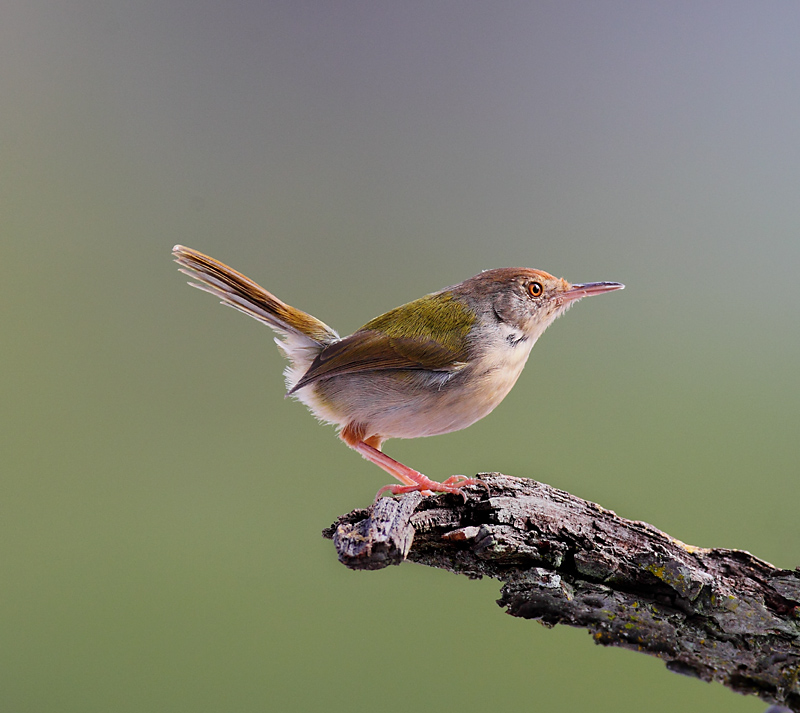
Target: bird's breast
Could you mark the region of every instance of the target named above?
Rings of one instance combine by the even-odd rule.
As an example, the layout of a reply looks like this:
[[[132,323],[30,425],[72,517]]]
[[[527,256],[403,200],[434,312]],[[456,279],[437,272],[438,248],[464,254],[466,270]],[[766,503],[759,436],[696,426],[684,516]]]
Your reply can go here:
[[[526,363],[533,345],[524,340],[513,341],[510,337],[502,348],[492,350],[483,355],[474,365],[475,380],[474,397],[477,401],[481,401],[490,406],[490,410],[498,405],[513,387],[520,375]]]

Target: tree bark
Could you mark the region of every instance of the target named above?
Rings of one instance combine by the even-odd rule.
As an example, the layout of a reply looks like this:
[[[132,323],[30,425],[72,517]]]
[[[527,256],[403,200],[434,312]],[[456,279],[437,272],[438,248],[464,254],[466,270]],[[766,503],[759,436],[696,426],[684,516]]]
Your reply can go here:
[[[684,544],[646,523],[624,519],[600,506],[538,482],[496,474],[482,474],[491,494],[478,486],[470,486],[466,503],[460,495],[423,496],[412,492],[398,500],[384,498],[371,508],[344,515],[322,534],[334,540],[341,561],[352,569],[377,569],[408,560],[472,577],[488,576],[504,582],[499,603],[512,616],[538,620],[546,626],[564,624],[587,629],[598,644],[624,647],[662,658],[669,670],[720,683],[740,693],[753,694],[766,701],[800,712],[800,570],[782,570],[741,550],[699,548]]]

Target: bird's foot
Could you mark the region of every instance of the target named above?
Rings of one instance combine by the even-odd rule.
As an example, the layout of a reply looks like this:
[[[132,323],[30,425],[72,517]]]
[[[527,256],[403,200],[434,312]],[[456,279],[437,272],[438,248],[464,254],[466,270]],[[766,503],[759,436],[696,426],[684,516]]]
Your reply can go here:
[[[461,489],[468,485],[479,485],[485,488],[488,494],[490,490],[487,484],[482,480],[461,475],[454,475],[441,482],[433,481],[421,473],[417,473],[417,483],[408,485],[400,485],[392,484],[382,487],[375,496],[376,503],[386,492],[396,495],[419,491],[424,495],[429,495],[435,492],[443,492],[459,494],[467,501],[467,494]]]

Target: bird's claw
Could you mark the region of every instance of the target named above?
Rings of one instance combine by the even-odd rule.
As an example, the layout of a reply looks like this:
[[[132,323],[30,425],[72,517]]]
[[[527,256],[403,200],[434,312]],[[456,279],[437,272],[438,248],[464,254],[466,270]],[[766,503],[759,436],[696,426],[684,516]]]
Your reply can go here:
[[[422,476],[421,482],[411,485],[390,484],[382,487],[375,496],[375,503],[387,492],[396,495],[419,491],[426,495],[436,492],[444,492],[461,495],[466,503],[468,495],[461,489],[468,485],[480,485],[490,494],[489,486],[482,480],[461,475],[453,475],[441,483]]]
[[[443,482],[444,485],[453,486],[460,488],[467,485],[479,485],[485,489],[488,495],[492,494],[489,487],[483,480],[476,478],[472,478],[462,475],[452,475]]]

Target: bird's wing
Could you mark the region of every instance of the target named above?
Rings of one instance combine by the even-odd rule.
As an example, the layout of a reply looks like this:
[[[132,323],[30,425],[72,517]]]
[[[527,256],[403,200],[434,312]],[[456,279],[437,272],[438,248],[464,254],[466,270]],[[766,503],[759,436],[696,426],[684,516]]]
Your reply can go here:
[[[355,333],[324,348],[290,393],[319,379],[345,374],[381,370],[424,370],[449,373],[457,372],[466,365],[468,336],[477,318],[468,306],[447,289],[400,306],[370,321]]]
[[[424,370],[442,372],[455,372],[467,365],[459,359],[465,355],[430,339],[395,337],[371,330],[361,330],[325,348],[317,357],[308,370],[292,389],[289,394],[321,378],[367,371],[390,370]]]

